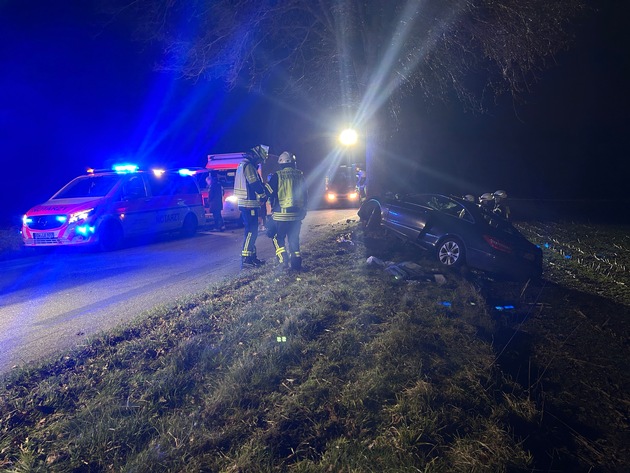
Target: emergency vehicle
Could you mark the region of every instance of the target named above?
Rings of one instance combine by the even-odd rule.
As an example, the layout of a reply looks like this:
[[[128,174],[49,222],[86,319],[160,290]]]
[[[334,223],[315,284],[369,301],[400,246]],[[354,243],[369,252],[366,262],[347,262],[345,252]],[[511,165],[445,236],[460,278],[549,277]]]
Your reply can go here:
[[[24,245],[29,247],[97,245],[104,250],[112,250],[118,248],[125,238],[178,230],[183,236],[191,236],[196,233],[199,223],[205,221],[201,195],[194,179],[182,173],[160,170],[142,171],[133,165],[119,165],[110,170],[89,170],[87,174],[75,178],[62,188],[46,202],[32,208],[23,216],[22,235]]]
[[[240,163],[247,155],[245,152],[236,152],[238,153],[215,154],[208,155],[206,167],[210,172],[216,172],[218,176],[219,181],[222,185],[224,190],[224,202],[222,214],[224,220],[236,220],[240,221],[240,212],[238,208],[238,200],[234,193],[234,182],[237,168]],[[259,165],[258,170],[260,175],[261,169]]]
[[[360,202],[360,196],[357,187],[356,164],[341,164],[326,176],[325,181],[324,200],[328,207],[336,207],[359,206]]]

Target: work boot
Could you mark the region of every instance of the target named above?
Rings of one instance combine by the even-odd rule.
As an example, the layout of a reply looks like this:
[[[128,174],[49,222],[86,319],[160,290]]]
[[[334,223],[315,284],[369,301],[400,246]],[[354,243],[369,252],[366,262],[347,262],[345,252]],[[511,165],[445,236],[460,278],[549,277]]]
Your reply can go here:
[[[302,258],[299,256],[291,256],[290,261],[291,269],[298,271],[302,269]]]
[[[248,256],[246,257],[242,257],[241,266],[241,268],[248,267],[259,267],[265,264],[265,261],[261,260],[260,260],[255,256]]]

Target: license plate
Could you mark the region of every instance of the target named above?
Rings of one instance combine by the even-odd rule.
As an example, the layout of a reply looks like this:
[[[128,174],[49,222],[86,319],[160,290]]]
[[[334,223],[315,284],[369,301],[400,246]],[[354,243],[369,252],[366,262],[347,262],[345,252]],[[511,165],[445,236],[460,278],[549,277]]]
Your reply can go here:
[[[35,239],[49,239],[54,238],[54,232],[39,232],[37,233],[33,233],[34,240]]]

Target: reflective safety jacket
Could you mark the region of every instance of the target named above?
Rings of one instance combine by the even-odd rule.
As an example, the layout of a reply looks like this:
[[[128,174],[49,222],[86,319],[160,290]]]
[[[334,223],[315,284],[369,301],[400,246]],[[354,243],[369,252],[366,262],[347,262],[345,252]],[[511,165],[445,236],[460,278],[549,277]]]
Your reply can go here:
[[[238,199],[238,204],[239,208],[251,209],[260,207],[261,200],[265,199],[267,196],[265,191],[265,187],[257,171],[257,167],[246,157],[239,165],[236,172],[234,184],[234,194]]]
[[[307,190],[302,171],[295,168],[290,164],[283,167],[272,176],[269,184],[272,190],[271,203],[273,215],[273,219],[277,221],[293,221],[303,219],[306,214],[307,200]]]

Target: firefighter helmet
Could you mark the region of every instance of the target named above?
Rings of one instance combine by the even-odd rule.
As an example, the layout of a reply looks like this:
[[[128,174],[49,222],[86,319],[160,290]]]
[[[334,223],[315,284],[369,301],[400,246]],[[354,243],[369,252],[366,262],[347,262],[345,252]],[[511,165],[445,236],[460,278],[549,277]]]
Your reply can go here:
[[[257,160],[263,163],[263,164],[267,161],[269,154],[269,146],[263,145],[258,145],[251,149],[250,154]]]
[[[285,151],[280,154],[280,155],[278,159],[278,164],[291,164],[296,162],[296,160],[295,155],[292,154],[286,151]]]
[[[508,196],[507,195],[506,191],[502,190],[498,190],[493,193],[495,199],[500,200],[507,199]]]
[[[494,195],[491,193],[483,193],[479,198],[479,202],[482,204],[486,204],[491,203],[494,199]]]

